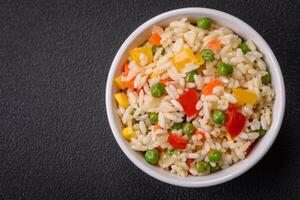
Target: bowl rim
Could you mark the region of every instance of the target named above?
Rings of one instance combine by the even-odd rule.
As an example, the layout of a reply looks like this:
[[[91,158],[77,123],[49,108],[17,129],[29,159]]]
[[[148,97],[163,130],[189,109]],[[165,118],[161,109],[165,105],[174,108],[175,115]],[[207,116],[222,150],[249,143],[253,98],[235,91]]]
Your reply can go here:
[[[105,99],[106,103],[106,111],[110,127],[118,144],[127,157],[140,169],[151,176],[163,182],[184,187],[205,187],[220,184],[231,180],[239,176],[247,171],[255,165],[268,151],[274,142],[279,132],[283,120],[285,108],[285,88],[282,73],[278,62],[271,48],[270,47],[258,32],[245,22],[238,18],[230,14],[217,10],[208,8],[196,7],[188,7],[167,11],[148,20],[133,31],[123,43],[115,56],[111,65],[107,79]],[[112,96],[114,75],[118,67],[117,66],[126,50],[129,45],[146,29],[169,18],[184,14],[188,15],[188,13],[195,13],[196,11],[199,15],[208,14],[227,17],[234,21],[247,27],[269,51],[268,53],[270,58],[274,64],[274,69],[278,79],[279,94],[276,93],[276,98],[278,95],[279,101],[279,116],[272,135],[270,134],[267,142],[259,155],[253,155],[251,162],[246,163],[244,167],[223,177],[209,180],[188,182],[183,179],[179,180],[175,177],[165,176],[162,175],[148,166],[146,162],[142,162],[134,155],[130,152],[129,145],[125,142],[120,133],[114,119],[113,108],[112,104],[113,100]]]

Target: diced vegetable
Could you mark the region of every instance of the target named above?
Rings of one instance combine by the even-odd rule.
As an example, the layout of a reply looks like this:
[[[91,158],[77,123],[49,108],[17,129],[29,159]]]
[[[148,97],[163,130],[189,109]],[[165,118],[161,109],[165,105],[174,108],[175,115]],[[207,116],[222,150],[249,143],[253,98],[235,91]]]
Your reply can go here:
[[[219,163],[219,162],[221,159],[222,155],[220,151],[216,150],[212,150],[208,155],[208,157],[209,161],[215,163]]]
[[[148,113],[148,115],[150,122],[152,125],[157,124],[158,120],[158,113],[153,112],[149,112],[151,113]]]
[[[116,86],[120,89],[125,89],[126,88],[124,83],[121,79],[121,76],[118,76],[114,78],[114,80],[116,84]]]
[[[182,129],[183,134],[188,135],[188,136],[192,135],[193,131],[196,129],[193,125],[192,123],[188,122],[186,123],[184,123]]]
[[[161,83],[157,83],[153,85],[152,84],[150,91],[151,89],[151,95],[154,97],[158,98],[165,94],[166,93],[165,86]]]
[[[189,165],[187,166],[191,166],[195,159],[190,159],[189,157],[186,161],[186,163]]]
[[[195,56],[192,50],[193,49],[187,48],[181,51],[173,56],[172,59],[173,63],[177,70],[181,71],[183,69],[187,63],[191,63],[192,62],[197,63],[196,57]]]
[[[161,38],[158,33],[154,33],[156,32],[152,33],[151,37],[149,38],[149,42],[157,46],[160,46],[162,44],[160,42]]]
[[[224,86],[224,84],[216,79],[213,80],[205,85],[202,90],[202,92],[204,95],[208,95],[212,94],[213,90],[214,87],[219,86]]]
[[[125,127],[124,129],[123,127],[122,133],[123,137],[129,141],[132,140],[130,139],[136,136],[136,135],[133,128],[131,127]]]
[[[217,124],[223,124],[225,121],[225,114],[222,110],[218,109],[214,110],[212,117],[213,121]]]
[[[220,40],[216,39],[212,39],[214,40],[210,40],[207,44],[207,48],[212,50],[215,51],[219,51],[220,50],[222,46],[221,45]]]
[[[197,129],[193,132],[194,135],[198,135],[198,134],[202,136],[201,139],[201,140],[203,143],[206,139],[205,133]]]
[[[232,138],[234,138],[240,134],[240,133],[243,129],[245,125],[246,121],[246,117],[242,114],[236,111],[236,110],[232,110],[228,112],[226,119],[226,126],[227,130]]]
[[[152,46],[152,50],[153,56],[155,54],[160,47],[155,45]]]
[[[250,51],[251,51],[247,44],[244,42],[245,43],[241,43],[239,46],[239,47],[242,51],[244,54],[245,54]]]
[[[239,104],[235,104],[229,103],[228,110],[229,111],[234,110],[238,110],[241,106]]]
[[[124,72],[125,76],[127,76],[129,72],[129,66],[127,62],[124,66]]]
[[[200,173],[210,173],[211,169],[210,165],[208,165],[210,164],[204,161],[200,161],[198,162],[197,162],[196,166],[196,170]]]
[[[268,72],[268,74],[261,77],[261,82],[265,85],[269,84],[270,82],[271,84],[271,76]]]
[[[192,117],[196,115],[199,112],[196,109],[196,105],[198,101],[198,96],[197,92],[193,89],[189,89],[183,93],[179,98],[178,100],[182,107],[183,107],[184,111],[188,117]]]
[[[182,129],[183,125],[183,123],[174,123],[171,128],[172,129],[178,130]]]
[[[212,24],[212,20],[208,18],[199,18],[197,21],[197,26],[202,29],[205,29],[206,30],[210,28]]]
[[[256,104],[258,99],[256,94],[255,93],[248,90],[243,89],[239,88],[235,88],[237,89],[233,89],[233,95],[237,98],[239,106],[240,105],[247,104],[252,105]]]
[[[184,138],[176,134],[172,133],[168,136],[168,141],[171,146],[175,148],[181,149],[185,149],[187,145],[187,140]]]
[[[144,156],[145,159],[148,163],[153,165],[157,163],[159,159],[160,155],[160,153],[155,149],[151,150],[147,150]]]
[[[118,93],[114,95],[115,98],[117,102],[121,107],[125,108],[129,106],[128,98],[126,94],[122,92],[120,93]]]
[[[218,63],[217,67],[217,71],[219,75],[223,76],[227,76],[233,73],[233,68],[230,64],[222,62],[221,62],[219,63]]]
[[[153,130],[154,132],[159,129],[161,129],[161,127],[157,124],[153,126]]]
[[[187,77],[188,81],[193,82],[194,80],[194,75],[197,75],[198,74],[197,70],[193,70],[187,73]]]
[[[141,88],[138,88],[135,90],[138,95],[139,95],[140,91],[144,89]]]
[[[196,52],[195,54],[196,60],[195,64],[201,65],[204,64],[204,60],[200,52]]]
[[[134,85],[135,77],[131,79],[132,80],[126,81],[124,83],[125,87],[128,88],[134,88]]]
[[[160,84],[161,83],[165,86],[166,86],[168,82],[172,82],[173,80],[172,79],[168,77],[168,78],[160,80]]]
[[[135,61],[138,65],[141,65],[140,55],[141,57],[142,53],[145,57],[146,55],[147,60],[146,64],[151,63],[153,59],[153,56],[151,48],[148,46],[142,46],[144,47],[135,48],[129,52],[131,60]]]
[[[206,50],[203,50],[201,54],[203,59],[206,61],[213,61],[214,59],[214,55],[213,51],[209,49],[204,49]]]

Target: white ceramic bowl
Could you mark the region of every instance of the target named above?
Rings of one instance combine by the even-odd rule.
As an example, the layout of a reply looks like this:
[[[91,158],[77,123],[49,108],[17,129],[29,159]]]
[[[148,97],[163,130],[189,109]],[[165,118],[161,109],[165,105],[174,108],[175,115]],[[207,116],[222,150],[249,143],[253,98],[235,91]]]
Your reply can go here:
[[[157,16],[149,20],[137,28],[125,41],[117,53],[112,63],[107,80],[106,91],[106,106],[109,123],[115,138],[121,148],[128,158],[139,168],[151,176],[157,179],[170,184],[187,187],[204,187],[219,184],[230,180],[240,175],[248,170],[258,162],[267,152],[273,143],[278,133],[283,119],[285,107],[285,89],[282,74],[278,63],[270,47],[260,35],[252,28],[247,24],[239,19],[229,14],[220,11],[204,8],[182,8],[184,9],[173,10]],[[249,155],[244,160],[240,161],[226,169],[217,172],[209,175],[196,177],[192,176],[185,177],[181,177],[174,175],[155,166],[148,164],[140,153],[136,152],[130,148],[127,141],[122,137],[121,132],[122,125],[117,113],[117,107],[113,95],[116,91],[113,78],[121,72],[122,68],[128,57],[128,50],[142,44],[151,35],[151,29],[153,25],[160,25],[165,26],[171,21],[178,19],[183,17],[187,17],[194,20],[200,17],[207,17],[222,25],[227,26],[244,39],[254,41],[259,50],[265,55],[264,59],[267,64],[272,77],[272,85],[276,92],[276,96],[273,108],[272,124],[269,130],[266,134],[255,146]]]

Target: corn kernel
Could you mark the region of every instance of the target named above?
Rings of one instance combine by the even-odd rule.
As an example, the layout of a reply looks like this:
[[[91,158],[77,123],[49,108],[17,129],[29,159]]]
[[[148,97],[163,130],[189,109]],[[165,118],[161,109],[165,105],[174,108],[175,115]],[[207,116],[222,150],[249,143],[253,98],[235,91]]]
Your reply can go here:
[[[121,79],[121,76],[117,76],[117,78],[116,76],[114,80],[116,84],[116,86],[120,89],[125,89],[126,88],[124,83]]]
[[[130,139],[136,136],[136,135],[132,127],[125,127],[124,129],[123,127],[122,133],[123,137],[129,141],[132,140]]]
[[[127,96],[125,93],[121,92],[122,93],[118,93],[114,95],[114,96],[116,100],[120,106],[125,108],[129,106],[129,104]]]

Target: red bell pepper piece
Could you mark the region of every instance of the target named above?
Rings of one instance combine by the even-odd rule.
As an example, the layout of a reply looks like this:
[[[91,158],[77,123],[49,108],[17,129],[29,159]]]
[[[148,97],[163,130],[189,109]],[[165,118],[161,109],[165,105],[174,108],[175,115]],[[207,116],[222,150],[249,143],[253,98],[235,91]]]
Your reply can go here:
[[[168,136],[168,141],[171,146],[175,148],[181,149],[185,149],[187,145],[187,140],[184,138],[176,134],[172,133]]]
[[[233,104],[229,103],[228,109],[229,113],[230,111],[239,109],[241,106],[237,104]]]
[[[240,134],[240,133],[243,129],[245,125],[246,119],[246,117],[244,115],[237,111],[233,109],[228,112],[226,120],[226,127],[231,137],[233,138]]]
[[[197,115],[198,111],[196,109],[196,105],[198,101],[198,97],[197,93],[194,89],[190,89],[186,91],[179,97],[179,99],[178,100],[182,107],[183,107],[184,111],[188,117],[192,117],[196,115]]]
[[[190,159],[189,157],[186,161],[187,165],[190,166],[191,166],[193,162],[195,159]]]

